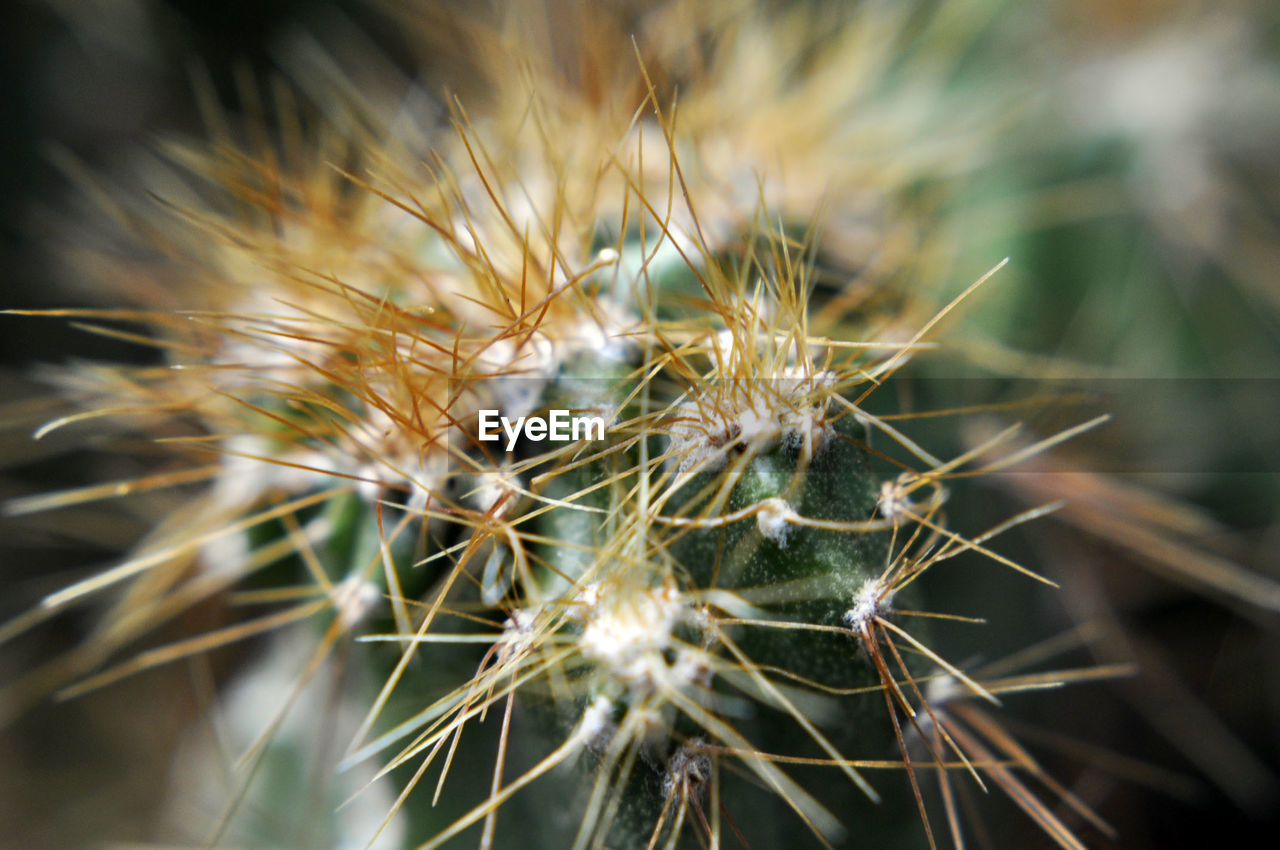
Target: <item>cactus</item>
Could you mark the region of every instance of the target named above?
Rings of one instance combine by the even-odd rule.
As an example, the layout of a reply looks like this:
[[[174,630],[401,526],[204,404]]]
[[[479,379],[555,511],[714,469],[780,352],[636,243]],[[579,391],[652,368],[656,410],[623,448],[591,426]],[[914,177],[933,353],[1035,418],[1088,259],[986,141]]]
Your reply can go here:
[[[965,782],[1002,789],[1058,847],[1084,846],[1025,780],[1029,776],[1100,831],[1107,827],[996,724],[998,694],[1120,673],[1108,667],[1039,676],[970,669],[933,638],[931,622],[966,618],[923,593],[937,565],[964,554],[978,582],[986,566],[1049,582],[988,545],[999,533],[1054,509],[1039,506],[989,529],[953,529],[946,518],[953,480],[1006,468],[1098,423],[1091,420],[996,459],[1013,429],[943,460],[872,409],[989,274],[943,305],[919,278],[932,269],[919,197],[945,185],[955,154],[928,144],[908,96],[939,84],[896,60],[893,45],[919,22],[875,4],[826,24],[816,10],[666,3],[643,18],[635,45],[601,20],[578,86],[536,50],[513,62],[496,46],[478,60],[494,90],[453,104],[451,125],[395,128],[354,105],[308,148],[288,122],[268,144],[178,147],[173,161],[209,183],[198,200],[122,215],[147,260],[100,261],[136,302],[129,310],[74,313],[81,320],[141,325],[164,366],[79,368],[58,378],[69,408],[38,435],[97,422],[109,434],[161,438],[165,465],[139,478],[11,503],[11,514],[203,483],[121,564],[56,592],[3,631],[6,639],[89,599],[116,594],[91,640],[11,688],[18,703],[88,692],[134,674],[251,638],[264,646],[221,707],[242,748],[227,785],[179,789],[180,839],[238,846],[649,848],[945,845],[965,835],[957,799]],[[228,624],[169,644],[146,645],[151,630],[212,599],[229,606]],[[603,429],[551,440],[558,416],[598,419]],[[750,78],[762,50],[794,77]],[[980,148],[982,122],[950,128]],[[203,765],[215,757],[192,743],[186,761]],[[789,118],[820,102],[806,123]]]

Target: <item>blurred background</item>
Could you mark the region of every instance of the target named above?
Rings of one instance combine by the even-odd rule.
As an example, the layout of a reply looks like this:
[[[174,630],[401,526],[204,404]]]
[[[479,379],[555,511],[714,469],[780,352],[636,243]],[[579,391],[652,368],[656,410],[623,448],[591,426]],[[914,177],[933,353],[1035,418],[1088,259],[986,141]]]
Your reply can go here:
[[[951,285],[962,286],[1003,255],[1013,259],[997,285],[950,336],[975,340],[967,355],[980,373],[1087,381],[1115,404],[1116,422],[1053,466],[991,478],[954,518],[956,527],[981,528],[1032,504],[1064,496],[1078,506],[1009,540],[1005,553],[1035,565],[1064,586],[1051,600],[997,570],[982,588],[943,584],[935,591],[962,609],[966,600],[1007,594],[1011,616],[991,629],[1045,634],[1086,626],[1104,638],[1072,657],[1083,664],[1136,660],[1142,672],[1132,680],[1023,699],[1019,707],[1051,773],[1065,778],[1118,829],[1115,841],[1088,833],[1090,847],[1199,847],[1234,834],[1247,847],[1280,830],[1280,619],[1270,585],[1240,576],[1280,577],[1280,29],[1274,3],[1055,0],[1038,4],[984,3],[985,18],[955,61],[949,91],[962,103],[984,104],[986,87],[999,91],[999,124],[979,167],[949,192],[945,217],[958,255]],[[226,110],[239,108],[238,78],[266,79],[291,70],[290,46],[316,36],[357,66],[376,53],[386,68],[365,67],[353,76],[370,80],[388,69],[448,82],[450,56],[422,56],[403,29],[361,3],[271,0],[20,0],[0,7],[0,263],[4,308],[108,307],[108,296],[78,282],[57,260],[75,238],[84,189],[76,171],[123,178],[160,138],[204,134],[191,80],[205,73]],[[182,670],[163,668],[70,702],[40,706],[0,731],[0,847],[55,848],[147,841],[154,833],[175,746],[198,709]],[[25,438],[42,417],[33,367],[81,358],[150,362],[150,349],[81,332],[59,320],[0,318],[0,398],[13,425],[3,436],[0,500],[102,477],[92,454],[53,439],[33,447]],[[148,526],[144,507],[0,519],[0,621],[124,551]],[[87,611],[0,646],[0,681],[76,644],[91,622]],[[996,847],[1038,847],[1047,841],[1027,823],[997,816],[992,831]],[[233,675],[238,655],[218,658],[219,675]],[[981,440],[976,432],[949,436],[958,448]]]

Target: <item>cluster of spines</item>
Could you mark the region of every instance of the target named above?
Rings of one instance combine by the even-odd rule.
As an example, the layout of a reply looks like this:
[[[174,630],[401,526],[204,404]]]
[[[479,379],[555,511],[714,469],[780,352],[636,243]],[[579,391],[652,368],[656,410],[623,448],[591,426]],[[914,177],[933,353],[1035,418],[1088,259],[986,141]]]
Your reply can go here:
[[[734,216],[741,238],[702,224],[683,186],[670,114],[657,116],[624,136],[639,157],[645,132],[666,142],[647,156],[668,165],[665,186],[638,165],[606,164],[622,188],[621,212],[572,208],[581,187],[553,186],[541,195],[496,173],[477,129],[459,112],[460,163],[435,169],[426,194],[347,175],[352,193],[279,192],[271,160],[198,164],[268,220],[250,227],[185,210],[210,247],[214,284],[194,279],[187,311],[116,314],[148,325],[170,353],[172,369],[108,372],[84,393],[88,409],[51,423],[52,428],[119,414],[199,423],[197,433],[166,434],[200,463],[122,485],[121,493],[211,478],[215,486],[183,516],[188,524],[112,570],[55,594],[13,630],[129,579],[135,582],[94,646],[34,684],[76,678],[71,694],[212,647],[325,614],[317,661],[372,622],[389,627],[363,639],[386,675],[352,746],[357,755],[396,690],[410,690],[419,655],[429,664],[450,645],[489,644],[474,676],[396,729],[414,738],[385,769],[417,764],[392,814],[432,763],[443,763],[436,798],[462,734],[500,704],[504,715],[489,795],[422,846],[436,847],[475,824],[491,845],[500,805],[563,762],[584,758],[596,766],[572,842],[583,847],[619,842],[675,847],[688,826],[712,844],[739,828],[719,798],[726,762],[785,801],[820,843],[842,834],[839,820],[780,766],[790,758],[843,771],[858,794],[877,797],[860,766],[886,763],[882,752],[851,760],[837,744],[845,704],[882,693],[891,723],[859,717],[856,732],[896,746],[925,816],[915,764],[992,773],[1066,847],[1077,842],[999,762],[1020,760],[1006,736],[1000,757],[942,710],[959,692],[994,701],[993,690],[938,655],[896,619],[927,614],[900,605],[929,566],[969,550],[1019,568],[984,545],[1008,523],[970,540],[945,527],[943,480],[997,444],[944,463],[863,408],[867,394],[902,366],[937,320],[925,322],[908,343],[842,342],[813,327],[805,253],[761,208]],[[605,442],[504,454],[469,438],[479,407],[535,412],[555,399],[608,414],[611,436]],[[244,584],[240,600],[280,605],[279,610],[179,644],[147,650],[91,677],[87,674],[157,621]],[[515,696],[552,706],[546,737],[559,743],[514,780],[503,772]],[[881,483],[872,471],[868,432],[884,433],[923,466]],[[796,726],[808,755],[768,752],[764,717]],[[255,750],[266,747],[279,716],[270,716]],[[98,490],[65,495],[64,504],[101,496]],[[620,234],[601,248],[599,232]]]

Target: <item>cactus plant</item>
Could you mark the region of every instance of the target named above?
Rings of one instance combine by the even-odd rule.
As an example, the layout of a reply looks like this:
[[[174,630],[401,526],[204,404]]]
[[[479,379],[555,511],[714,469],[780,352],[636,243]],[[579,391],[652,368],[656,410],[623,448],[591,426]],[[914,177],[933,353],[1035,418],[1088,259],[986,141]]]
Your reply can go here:
[[[962,784],[1001,789],[1059,847],[1084,846],[1045,800],[1059,800],[1095,829],[1108,827],[996,723],[999,694],[1122,673],[1120,666],[1022,676],[1009,668],[974,669],[932,638],[930,624],[973,616],[921,599],[937,565],[962,556],[978,582],[988,567],[1051,583],[988,544],[1004,530],[1053,510],[1045,504],[984,530],[951,528],[946,507],[960,479],[1010,467],[1099,422],[1094,419],[1011,451],[1012,428],[952,458],[939,457],[873,408],[919,355],[938,356],[938,330],[991,275],[942,300],[937,259],[951,248],[923,222],[930,195],[975,160],[989,126],[923,109],[952,136],[933,144],[918,104],[938,94],[938,71],[899,60],[907,32],[945,54],[965,16],[952,10],[926,23],[878,4],[830,17],[806,6],[778,12],[730,1],[702,9],[681,2],[585,23],[575,75],[525,43],[528,9],[502,29],[455,21],[489,90],[451,102],[451,123],[391,121],[373,106],[338,96],[303,113],[324,129],[290,123],[298,105],[278,96],[279,134],[253,124],[249,142],[173,147],[160,209],[120,208],[136,254],[93,261],[134,306],[68,314],[158,347],[166,362],[151,367],[78,367],[57,378],[69,408],[36,435],[95,425],[133,451],[142,435],[164,448],[162,465],[141,477],[10,503],[13,514],[174,487],[191,494],[121,564],[50,594],[2,632],[7,639],[92,598],[114,599],[84,647],[32,672],[7,692],[19,704],[102,689],[125,677],[251,638],[263,647],[217,708],[238,751],[224,783],[189,781],[174,794],[178,840],[242,846],[649,848],[962,845]],[[145,643],[153,629],[212,599],[231,610],[223,626],[162,645]],[[215,765],[220,754],[191,742],[182,762]],[[556,438],[560,417],[601,423]]]

